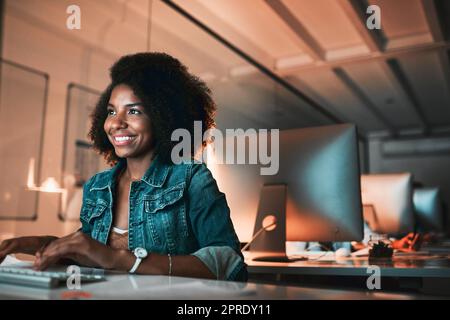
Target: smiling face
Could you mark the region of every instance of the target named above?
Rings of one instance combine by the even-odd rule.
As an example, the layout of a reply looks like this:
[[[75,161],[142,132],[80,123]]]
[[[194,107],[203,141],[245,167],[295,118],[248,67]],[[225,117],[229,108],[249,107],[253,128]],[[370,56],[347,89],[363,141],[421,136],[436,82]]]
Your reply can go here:
[[[142,158],[148,155],[153,150],[153,141],[151,123],[149,116],[145,112],[141,100],[137,97],[129,86],[122,84],[115,87],[112,91],[107,109],[108,113],[107,117],[104,123],[104,128],[109,140],[114,148],[116,155],[121,158]]]

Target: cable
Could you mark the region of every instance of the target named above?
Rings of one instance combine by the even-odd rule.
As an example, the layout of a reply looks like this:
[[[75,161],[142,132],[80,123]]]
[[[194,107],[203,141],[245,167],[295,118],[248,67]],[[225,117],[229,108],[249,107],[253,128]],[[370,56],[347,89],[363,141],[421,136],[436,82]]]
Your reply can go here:
[[[305,251],[309,251],[313,248],[315,247],[319,247],[326,250],[323,254],[318,257],[314,259],[312,259],[308,257],[307,258],[308,261],[315,261],[320,259],[324,256],[331,252],[335,253],[334,252],[331,248],[322,244],[319,243],[307,248]],[[274,225],[276,224],[276,220],[270,224],[266,226],[261,227],[255,234],[252,238],[241,250],[241,252],[244,252],[262,232]]]
[[[276,225],[276,221],[275,221],[270,224],[266,226],[261,227],[255,234],[252,238],[241,250],[241,252],[245,251],[256,238],[264,231],[270,227],[274,225]]]

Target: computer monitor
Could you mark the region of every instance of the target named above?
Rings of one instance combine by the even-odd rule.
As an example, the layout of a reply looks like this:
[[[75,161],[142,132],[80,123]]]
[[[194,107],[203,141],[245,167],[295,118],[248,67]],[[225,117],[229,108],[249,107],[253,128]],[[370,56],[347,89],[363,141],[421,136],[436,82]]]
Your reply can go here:
[[[418,188],[414,189],[413,196],[413,200],[415,212],[417,220],[418,228],[421,231],[442,231],[443,227],[443,212],[442,201],[440,195],[440,191],[438,187],[428,187],[424,188]]]
[[[361,193],[364,210],[364,218],[372,232],[395,236],[414,231],[414,215],[412,197],[412,175],[409,173],[396,173],[392,174],[373,174],[361,176]]]
[[[286,256],[285,241],[316,241],[339,242],[363,239],[363,224],[361,200],[358,150],[356,126],[348,124],[279,131],[279,171],[274,175],[261,175],[259,165],[231,164],[213,164],[211,169],[221,191],[225,193],[237,231],[240,236],[254,226],[253,234],[260,230],[265,218],[274,215],[277,219],[277,227],[272,231],[263,232],[250,246],[252,251],[269,252],[273,255]],[[247,241],[251,240],[247,233]]]

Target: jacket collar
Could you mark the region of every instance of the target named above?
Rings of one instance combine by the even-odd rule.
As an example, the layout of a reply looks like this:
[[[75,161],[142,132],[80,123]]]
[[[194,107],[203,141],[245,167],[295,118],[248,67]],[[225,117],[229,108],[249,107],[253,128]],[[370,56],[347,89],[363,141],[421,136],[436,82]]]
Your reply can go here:
[[[141,180],[145,182],[150,185],[157,187],[161,187],[164,183],[169,172],[171,165],[166,163],[162,161],[162,158],[157,155],[156,155],[151,164],[144,175]]]
[[[145,173],[141,180],[152,186],[157,187],[161,187],[164,183],[167,177],[170,168],[170,164],[164,163],[158,155],[153,159],[153,160],[150,166]],[[93,184],[90,190],[98,189],[111,188],[118,174],[126,165],[126,159],[121,157],[114,167],[107,171],[103,174],[98,176],[96,180]]]

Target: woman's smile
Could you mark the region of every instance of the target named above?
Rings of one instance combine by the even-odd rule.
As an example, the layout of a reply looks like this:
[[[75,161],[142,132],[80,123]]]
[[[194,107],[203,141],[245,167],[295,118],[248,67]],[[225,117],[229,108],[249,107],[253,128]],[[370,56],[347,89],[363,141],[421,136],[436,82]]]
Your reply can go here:
[[[126,146],[131,144],[135,141],[136,137],[137,136],[127,135],[114,135],[113,138],[113,143],[114,145],[119,147],[122,146]]]

